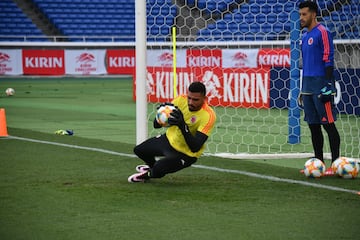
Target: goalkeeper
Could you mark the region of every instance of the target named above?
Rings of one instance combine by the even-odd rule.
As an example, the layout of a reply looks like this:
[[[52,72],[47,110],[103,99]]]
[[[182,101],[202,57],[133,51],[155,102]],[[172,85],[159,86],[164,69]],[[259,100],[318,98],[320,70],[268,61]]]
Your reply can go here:
[[[166,131],[166,133],[146,140],[134,148],[134,153],[147,164],[145,165],[138,165],[136,168],[137,173],[128,177],[128,182],[143,182],[151,178],[162,178],[167,174],[176,172],[194,164],[203,152],[205,147],[205,143],[212,131],[216,120],[216,115],[213,109],[208,106],[206,99],[206,89],[204,84],[200,82],[192,82],[189,87],[187,95],[182,95],[175,98],[171,103],[176,107],[171,114],[168,121],[170,126]],[[154,119],[154,129],[162,127]],[[155,158],[160,157],[160,159]]]
[[[314,151],[315,157],[323,161],[323,151],[324,139],[321,125],[326,130],[329,139],[332,161],[336,160],[339,156],[340,148],[340,137],[335,124],[336,119],[336,115],[334,103],[334,98],[335,90],[333,73],[334,67],[334,47],[331,33],[321,24],[317,22],[316,17],[318,10],[316,2],[306,1],[299,4],[300,22],[302,27],[307,29],[302,38],[302,47],[303,70],[302,87],[298,103],[304,107],[305,119],[310,129],[312,143]],[[330,166],[325,172],[325,175],[334,175]]]

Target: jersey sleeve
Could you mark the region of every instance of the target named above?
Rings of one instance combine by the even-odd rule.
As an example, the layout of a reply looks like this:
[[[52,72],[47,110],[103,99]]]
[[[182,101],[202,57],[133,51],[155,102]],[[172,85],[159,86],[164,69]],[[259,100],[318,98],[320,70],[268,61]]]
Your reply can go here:
[[[332,37],[330,33],[324,26],[320,25],[319,28],[319,29],[321,36],[320,40],[323,47],[323,59],[325,66],[326,67],[335,65],[334,64],[334,49]]]
[[[204,110],[203,117],[202,121],[197,130],[198,131],[208,136],[210,135],[214,127],[216,120],[216,115],[213,109],[211,108],[206,104],[203,109]]]

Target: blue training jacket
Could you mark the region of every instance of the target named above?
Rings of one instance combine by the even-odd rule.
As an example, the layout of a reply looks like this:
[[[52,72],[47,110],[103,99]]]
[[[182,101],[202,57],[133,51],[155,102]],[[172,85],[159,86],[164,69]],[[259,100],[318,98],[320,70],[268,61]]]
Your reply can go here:
[[[331,35],[328,29],[319,23],[309,32],[305,32],[303,35],[301,45],[303,65],[302,93],[315,94],[319,93],[321,88],[332,82],[331,79],[325,79],[325,71],[326,67],[330,66],[334,66],[334,49],[333,40]]]

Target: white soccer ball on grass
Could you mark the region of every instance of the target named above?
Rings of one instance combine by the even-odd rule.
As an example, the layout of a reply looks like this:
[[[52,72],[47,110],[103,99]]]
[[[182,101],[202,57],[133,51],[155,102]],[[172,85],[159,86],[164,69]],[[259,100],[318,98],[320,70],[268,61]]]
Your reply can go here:
[[[352,179],[357,177],[359,172],[359,166],[358,162],[354,159],[344,157],[340,157],[340,158],[335,161],[334,161],[333,165],[334,165],[337,160],[338,162],[336,163],[336,174],[341,177],[347,179]],[[332,168],[334,169],[335,167],[335,166]]]
[[[11,96],[15,95],[15,90],[12,88],[7,88],[5,91],[5,92],[7,96]]]
[[[320,160],[316,158],[311,158],[305,162],[304,167],[304,174],[306,177],[313,178],[319,178],[323,176],[325,172],[325,164]]]

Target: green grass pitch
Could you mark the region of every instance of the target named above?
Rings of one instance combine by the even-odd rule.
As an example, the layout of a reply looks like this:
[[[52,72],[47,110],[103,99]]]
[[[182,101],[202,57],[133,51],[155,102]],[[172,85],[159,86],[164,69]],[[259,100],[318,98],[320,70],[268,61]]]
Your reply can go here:
[[[9,135],[22,138],[0,138],[0,239],[134,239],[160,240],[165,239],[197,240],[222,239],[357,239],[360,233],[360,195],[340,190],[360,191],[360,179],[346,180],[335,177],[328,177],[320,179],[307,179],[298,172],[306,159],[262,160],[235,160],[204,156],[195,165],[230,170],[226,172],[194,167],[142,184],[129,184],[126,178],[134,172],[134,167],[142,162],[133,156],[132,150],[135,142],[135,104],[132,99],[132,84],[130,79],[48,78],[10,79],[0,78],[0,107],[5,108]],[[74,129],[74,136],[60,136],[53,133],[59,129]],[[6,97],[4,91],[6,87],[13,87],[16,91],[15,97]],[[86,149],[74,148],[70,146],[82,146]],[[276,181],[260,176],[287,181]],[[95,151],[101,148],[110,152]],[[315,187],[320,185],[331,189]],[[316,185],[307,187],[307,183]]]

